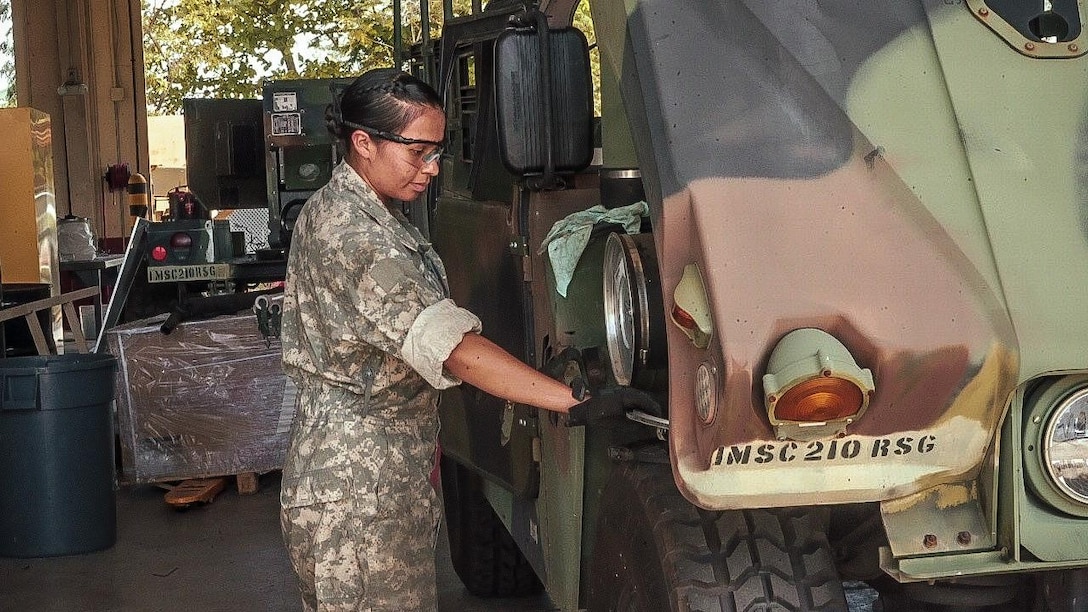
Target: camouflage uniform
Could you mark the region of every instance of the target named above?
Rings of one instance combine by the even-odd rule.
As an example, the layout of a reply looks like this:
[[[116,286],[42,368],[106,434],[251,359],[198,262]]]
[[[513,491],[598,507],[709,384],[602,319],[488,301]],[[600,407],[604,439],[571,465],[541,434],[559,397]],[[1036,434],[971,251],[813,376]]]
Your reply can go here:
[[[440,512],[430,480],[438,428],[436,404],[439,390],[460,382],[443,371],[443,363],[465,333],[479,330],[479,319],[448,300],[444,268],[438,256],[399,212],[390,212],[352,168],[343,162],[335,169],[329,183],[312,196],[296,222],[288,264],[282,338],[284,368],[299,385],[299,400],[283,474],[281,497],[281,525],[307,610],[432,610],[436,609],[434,550]]]

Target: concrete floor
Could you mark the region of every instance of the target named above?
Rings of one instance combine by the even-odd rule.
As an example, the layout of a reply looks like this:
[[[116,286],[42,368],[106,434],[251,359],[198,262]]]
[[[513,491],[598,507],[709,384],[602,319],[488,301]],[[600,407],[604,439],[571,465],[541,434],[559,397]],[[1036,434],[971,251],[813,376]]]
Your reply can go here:
[[[61,557],[21,559],[0,558],[0,612],[297,612],[301,609],[292,572],[280,536],[278,520],[279,473],[262,476],[257,494],[240,496],[231,485],[210,504],[178,510],[164,502],[164,489],[150,485],[123,487],[116,494],[117,538],[113,547],[99,552]],[[439,612],[549,612],[557,610],[545,596],[526,599],[485,600],[468,595],[449,563],[448,541],[442,532],[437,551]],[[848,589],[851,612],[870,612],[875,592],[854,588]]]
[[[278,474],[262,476],[258,494],[241,496],[230,486],[210,504],[180,511],[164,502],[164,489],[152,486],[123,487],[117,494],[117,537],[115,546],[100,552],[60,557],[24,559],[0,558],[0,612],[297,612],[301,610],[293,576],[278,530]],[[443,532],[437,552],[439,611],[476,612],[503,611],[543,612],[555,609],[545,597],[521,600],[483,600],[467,594],[449,564],[447,540]]]

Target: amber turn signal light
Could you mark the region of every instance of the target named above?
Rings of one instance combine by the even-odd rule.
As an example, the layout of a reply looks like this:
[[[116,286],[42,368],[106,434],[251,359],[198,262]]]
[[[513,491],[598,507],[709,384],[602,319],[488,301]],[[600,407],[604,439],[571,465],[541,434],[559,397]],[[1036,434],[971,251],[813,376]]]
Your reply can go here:
[[[862,407],[864,399],[861,389],[855,384],[845,379],[832,377],[820,377],[801,382],[784,393],[775,404],[775,416],[780,420],[822,422],[850,417],[858,413]]]
[[[825,331],[811,328],[802,328],[791,331],[778,341],[770,355],[763,379],[765,405],[770,422],[778,439],[811,440],[840,435],[865,412],[875,387],[871,371],[859,366],[847,348],[838,340]]]

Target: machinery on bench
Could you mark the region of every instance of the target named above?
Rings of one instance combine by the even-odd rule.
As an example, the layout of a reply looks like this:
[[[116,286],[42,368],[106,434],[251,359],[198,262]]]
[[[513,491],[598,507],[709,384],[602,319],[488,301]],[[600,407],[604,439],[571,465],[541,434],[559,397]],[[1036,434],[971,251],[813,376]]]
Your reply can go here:
[[[235,312],[252,306],[259,296],[279,289],[255,291],[251,288],[285,279],[286,256],[294,221],[307,198],[328,180],[340,156],[325,124],[325,110],[335,95],[350,83],[350,79],[298,79],[265,82],[262,99],[184,99],[183,104],[188,184],[169,191],[169,208],[161,220],[145,223],[145,241],[133,234],[141,266],[147,269],[134,275],[135,292],[128,297],[135,303],[146,302],[130,319],[169,306],[170,318],[162,325],[165,334],[187,318]],[[278,329],[265,318],[261,329]],[[272,314],[260,307],[257,315]]]
[[[108,306],[104,327],[169,312],[160,329],[166,335],[187,319],[202,319],[254,309],[258,332],[269,342],[279,335],[279,306],[269,298],[282,290],[293,223],[309,195],[327,182],[340,158],[336,144],[325,127],[325,110],[336,94],[350,83],[350,79],[302,79],[265,82],[262,99],[185,99],[183,104],[188,184],[174,188],[168,194],[169,207],[160,220],[148,221],[144,202],[136,200],[142,191],[146,199],[146,184],[129,190],[131,208],[136,221],[113,298]],[[178,508],[211,501],[226,487],[227,477],[191,478],[169,487],[164,501]],[[256,492],[256,473],[237,474],[239,492]],[[105,335],[100,335],[95,350],[100,350]]]

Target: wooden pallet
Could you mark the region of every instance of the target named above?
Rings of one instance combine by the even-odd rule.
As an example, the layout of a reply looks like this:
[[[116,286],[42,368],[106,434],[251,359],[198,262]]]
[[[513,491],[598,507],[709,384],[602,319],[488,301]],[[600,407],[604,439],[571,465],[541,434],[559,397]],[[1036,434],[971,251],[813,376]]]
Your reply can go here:
[[[184,481],[174,486],[165,494],[164,498],[167,503],[176,507],[186,507],[200,503],[211,503],[214,499],[226,486],[226,477],[202,479],[192,479]]]
[[[185,508],[197,504],[207,504],[213,502],[216,496],[226,488],[230,476],[222,476],[218,477],[186,480],[169,488],[164,497],[166,503],[179,508]],[[254,472],[246,472],[234,476],[239,494],[244,495],[256,494],[259,489],[258,475]]]

